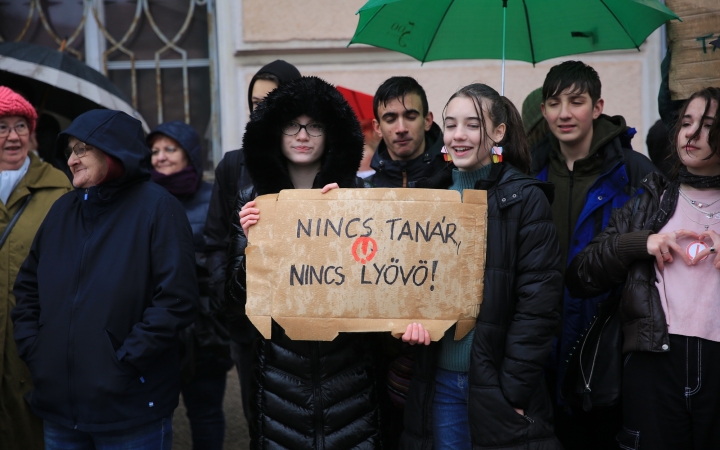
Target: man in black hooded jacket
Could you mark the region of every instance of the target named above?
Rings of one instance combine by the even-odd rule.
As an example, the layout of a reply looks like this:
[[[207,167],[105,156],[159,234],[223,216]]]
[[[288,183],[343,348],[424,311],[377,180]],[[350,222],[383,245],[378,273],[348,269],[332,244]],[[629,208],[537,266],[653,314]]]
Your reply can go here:
[[[245,166],[244,153],[241,149],[227,152],[215,170],[215,178],[204,230],[205,248],[207,259],[207,268],[211,275],[210,286],[214,294],[209,297],[221,303],[224,295],[225,273],[228,245],[229,227],[234,208],[234,200],[239,189],[251,184],[250,178]],[[250,388],[251,352],[252,343],[257,334],[252,324],[244,317],[228,317],[228,328],[232,341],[231,345],[233,359],[237,367],[240,382],[243,410],[246,418],[248,414],[248,396]],[[251,113],[269,92],[281,85],[301,77],[296,67],[282,60],[276,60],[262,67],[251,80],[248,90],[248,103]],[[210,305],[210,311],[218,311],[220,304]]]

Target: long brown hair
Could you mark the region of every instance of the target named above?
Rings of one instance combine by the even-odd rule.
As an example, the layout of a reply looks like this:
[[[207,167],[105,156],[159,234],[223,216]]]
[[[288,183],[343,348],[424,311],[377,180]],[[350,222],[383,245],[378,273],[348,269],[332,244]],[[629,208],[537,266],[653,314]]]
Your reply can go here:
[[[679,135],[682,129],[682,124],[684,120],[684,116],[690,103],[694,100],[699,98],[705,100],[705,108],[703,113],[703,117],[707,115],[713,101],[718,105],[718,110],[720,110],[720,88],[713,87],[709,87],[693,93],[683,104],[679,111],[678,118],[673,130],[673,139],[672,143],[677,153],[679,151],[678,144]],[[720,152],[720,137],[718,129],[719,116],[720,111],[717,111],[707,140],[713,152],[704,159],[708,160]],[[698,127],[697,131],[691,136],[690,140],[697,140],[702,131],[702,127]],[[676,169],[682,164],[679,157]]]
[[[464,97],[472,100],[481,123],[482,131],[486,139],[492,141],[494,145],[503,147],[503,160],[509,163],[524,173],[529,174],[531,160],[521,116],[512,102],[504,96],[500,96],[498,92],[485,84],[473,83],[458,90],[450,97],[443,110],[443,121],[449,103],[455,98]],[[507,126],[503,139],[499,142],[494,142],[489,135],[485,125],[484,111],[483,104],[487,110],[490,121],[495,127],[503,123]]]

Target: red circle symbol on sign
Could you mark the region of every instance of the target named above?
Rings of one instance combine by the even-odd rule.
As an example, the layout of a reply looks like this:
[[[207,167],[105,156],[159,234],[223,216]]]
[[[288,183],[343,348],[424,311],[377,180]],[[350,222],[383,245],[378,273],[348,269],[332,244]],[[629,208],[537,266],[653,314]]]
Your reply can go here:
[[[694,259],[697,254],[704,250],[709,248],[705,242],[699,241],[694,241],[688,245],[686,249],[686,254],[691,258],[689,259]],[[705,256],[700,261],[704,260],[709,256]]]
[[[354,243],[352,247],[352,254],[356,261],[360,262],[363,265],[372,260],[377,252],[377,244],[375,240],[369,237],[359,237]]]

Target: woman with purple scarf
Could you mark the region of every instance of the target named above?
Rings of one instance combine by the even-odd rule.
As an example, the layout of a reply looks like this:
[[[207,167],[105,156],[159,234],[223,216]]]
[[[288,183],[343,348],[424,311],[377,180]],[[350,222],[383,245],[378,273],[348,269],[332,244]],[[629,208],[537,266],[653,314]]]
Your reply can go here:
[[[217,311],[210,311],[208,306],[219,302],[210,301],[209,276],[205,261],[203,233],[212,190],[212,185],[202,180],[202,172],[200,139],[193,128],[179,120],[161,124],[148,135],[147,142],[152,154],[152,180],[165,188],[183,204],[193,231],[193,241],[196,257],[196,267],[199,286],[201,310],[196,322],[185,330],[183,337],[186,351],[182,369],[182,394],[192,432],[194,449],[222,450],[223,445],[225,422],[222,408],[227,372],[232,366],[229,347],[229,336],[222,320],[217,317]]]

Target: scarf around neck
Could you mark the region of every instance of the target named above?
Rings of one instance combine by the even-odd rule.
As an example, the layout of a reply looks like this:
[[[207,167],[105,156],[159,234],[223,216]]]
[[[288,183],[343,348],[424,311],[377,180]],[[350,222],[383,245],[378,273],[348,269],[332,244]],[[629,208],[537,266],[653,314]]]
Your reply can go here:
[[[197,173],[192,165],[188,165],[180,171],[167,175],[160,173],[153,169],[151,173],[152,181],[162,186],[176,197],[194,194],[198,188],[198,177]]]

